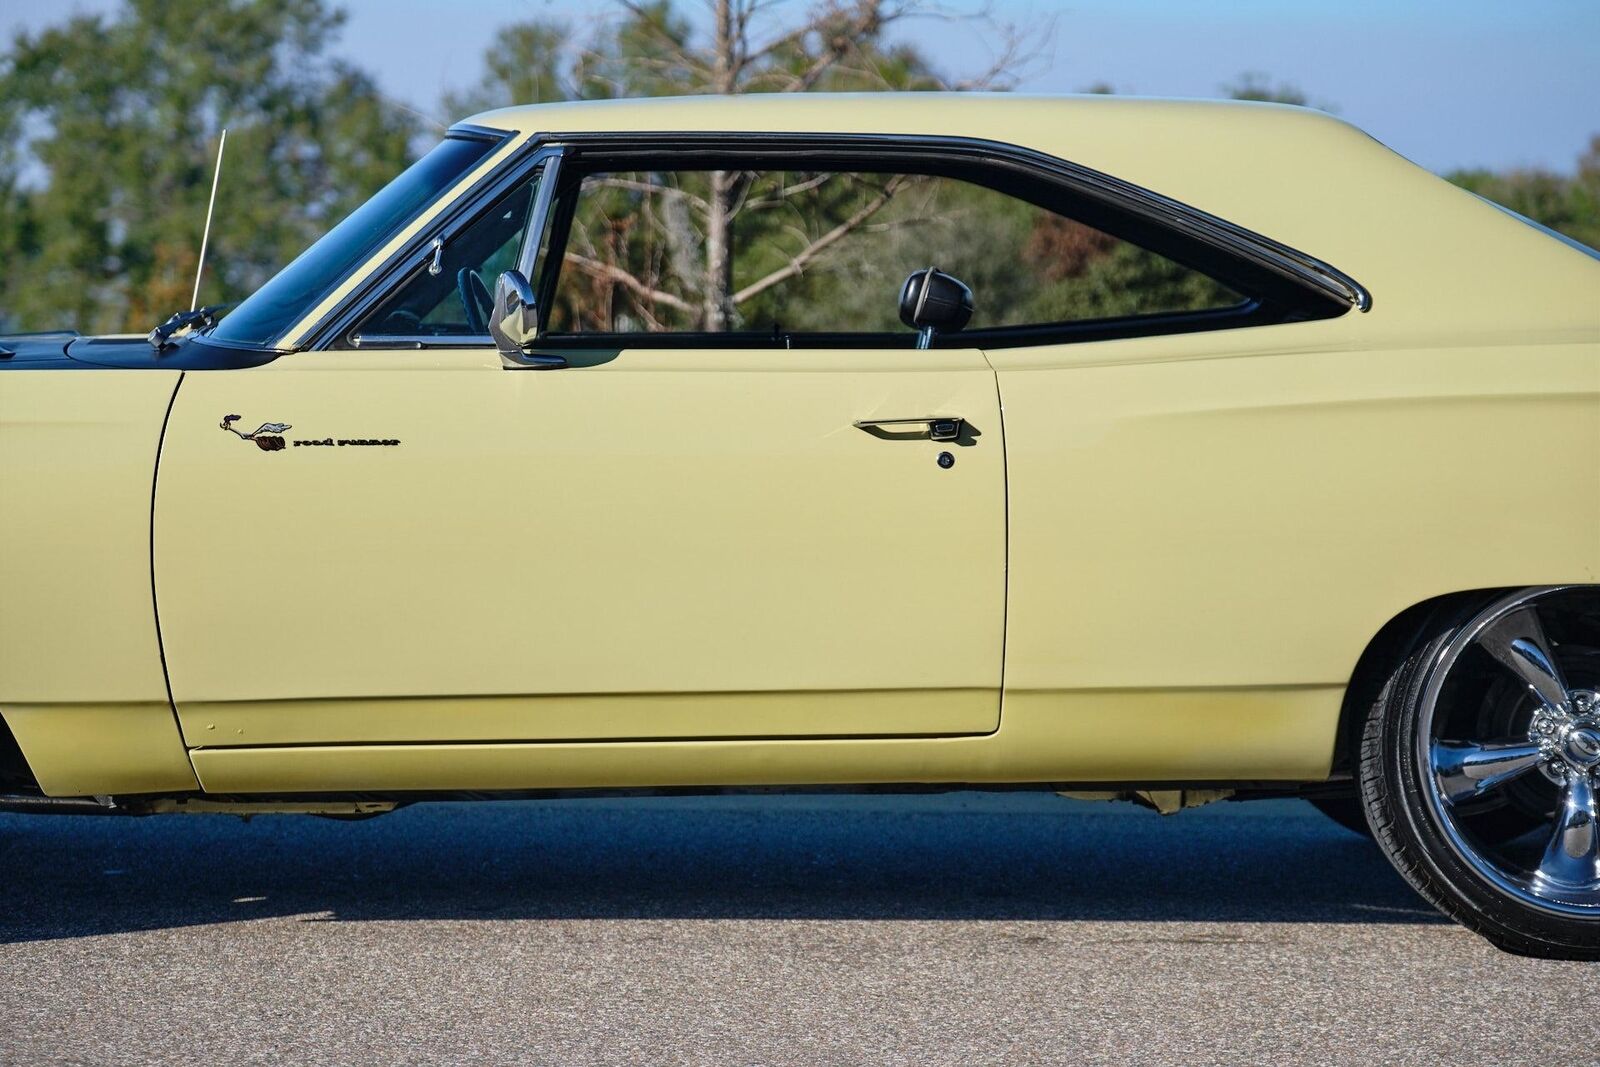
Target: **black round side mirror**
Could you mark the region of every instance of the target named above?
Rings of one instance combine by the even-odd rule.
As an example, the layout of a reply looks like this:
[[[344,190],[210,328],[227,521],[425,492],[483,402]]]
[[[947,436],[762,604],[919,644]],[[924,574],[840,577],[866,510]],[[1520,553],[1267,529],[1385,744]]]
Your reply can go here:
[[[903,323],[920,331],[917,346],[921,350],[929,348],[936,333],[956,332],[968,325],[974,310],[973,296],[970,288],[958,279],[933,267],[911,273],[903,285],[899,300],[899,316]]]

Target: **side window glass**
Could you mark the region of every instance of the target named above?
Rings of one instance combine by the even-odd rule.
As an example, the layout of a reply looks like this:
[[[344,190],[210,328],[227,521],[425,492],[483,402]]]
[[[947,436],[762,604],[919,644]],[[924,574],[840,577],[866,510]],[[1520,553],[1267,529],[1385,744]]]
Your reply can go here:
[[[405,280],[354,332],[365,340],[386,337],[485,337],[495,283],[500,273],[517,265],[538,181],[537,175],[507,193],[464,229],[458,230],[436,254],[437,270],[432,269],[432,261]]]
[[[907,173],[642,171],[589,174],[580,186],[551,310],[550,329],[555,333],[737,332],[768,336],[825,332],[904,333],[895,301],[906,274],[931,264],[964,280],[974,291],[976,310],[968,329],[1056,324],[1231,307],[1246,298],[1201,273],[1044,207],[960,179]]]

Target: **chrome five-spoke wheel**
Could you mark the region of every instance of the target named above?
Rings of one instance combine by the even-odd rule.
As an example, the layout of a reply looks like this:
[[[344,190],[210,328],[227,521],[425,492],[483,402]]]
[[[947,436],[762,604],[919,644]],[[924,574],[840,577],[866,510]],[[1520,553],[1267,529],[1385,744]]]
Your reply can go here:
[[[1597,772],[1600,767],[1600,699],[1594,689],[1571,684],[1541,619],[1537,593],[1504,603],[1451,640],[1433,673],[1423,700],[1434,807],[1454,847],[1483,874],[1535,906],[1590,911],[1600,908],[1600,830],[1596,807]],[[1454,715],[1440,697],[1471,701],[1472,693],[1451,693],[1452,675],[1465,654],[1474,648],[1484,654],[1515,680],[1503,721],[1508,733],[1490,737],[1474,736],[1470,724],[1482,720]],[[1546,783],[1525,782],[1523,795],[1545,798],[1521,810],[1541,816],[1528,828],[1527,841],[1483,842],[1474,831],[1473,804],[1495,790],[1506,789],[1537,772]],[[1574,666],[1581,671],[1594,650],[1580,648]]]
[[[1586,586],[1534,588],[1505,595],[1433,627],[1408,660],[1396,670],[1366,725],[1362,751],[1361,792],[1378,839],[1403,874],[1438,906],[1512,951],[1589,958],[1600,955],[1600,632],[1600,590]]]

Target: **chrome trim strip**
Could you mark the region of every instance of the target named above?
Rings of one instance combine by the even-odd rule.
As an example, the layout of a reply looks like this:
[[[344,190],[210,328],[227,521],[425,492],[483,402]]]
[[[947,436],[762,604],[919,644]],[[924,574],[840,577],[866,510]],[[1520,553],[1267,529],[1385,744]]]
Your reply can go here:
[[[1320,259],[1248,229],[1164,195],[1088,167],[1023,146],[987,139],[937,135],[815,133],[607,131],[559,134],[560,142],[578,149],[591,144],[608,148],[656,148],[727,149],[736,153],[741,146],[792,147],[799,149],[861,151],[876,148],[959,155],[969,162],[1001,161],[1059,181],[1080,193],[1226,251],[1366,312],[1372,307],[1372,293],[1346,273]],[[531,139],[535,143],[557,140],[556,135],[536,132]]]
[[[519,256],[518,268],[533,286],[538,284],[537,266],[543,259],[550,238],[549,225],[550,215],[560,178],[563,157],[560,145],[552,145],[553,152],[544,160],[544,171],[529,214],[528,231],[524,236],[523,247]]]
[[[368,335],[358,334],[351,337],[352,348],[363,350],[494,347],[494,340],[487,335],[392,335],[376,334]]]
[[[216,348],[255,353],[266,353],[275,357],[291,353],[293,350],[266,345],[217,339],[212,338],[208,333],[193,334],[189,343],[197,343]]]
[[[446,130],[446,136],[462,137],[497,141],[514,135],[515,131],[462,122],[452,125]]]

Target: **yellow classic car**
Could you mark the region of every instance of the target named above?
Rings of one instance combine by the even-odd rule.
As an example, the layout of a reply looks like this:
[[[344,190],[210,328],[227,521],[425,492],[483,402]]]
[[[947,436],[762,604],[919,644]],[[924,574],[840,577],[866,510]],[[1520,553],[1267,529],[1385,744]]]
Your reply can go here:
[[[1511,952],[1600,959],[1600,256],[1428,174],[1336,118],[1277,105],[913,94],[670,99],[516,107],[473,117],[236,308],[189,310],[144,336],[0,338],[0,468],[0,806],[9,811],[377,813],[414,800],[625,790],[1020,788],[1136,798],[1166,811],[1220,797],[1303,796],[1378,842],[1428,901]]]

